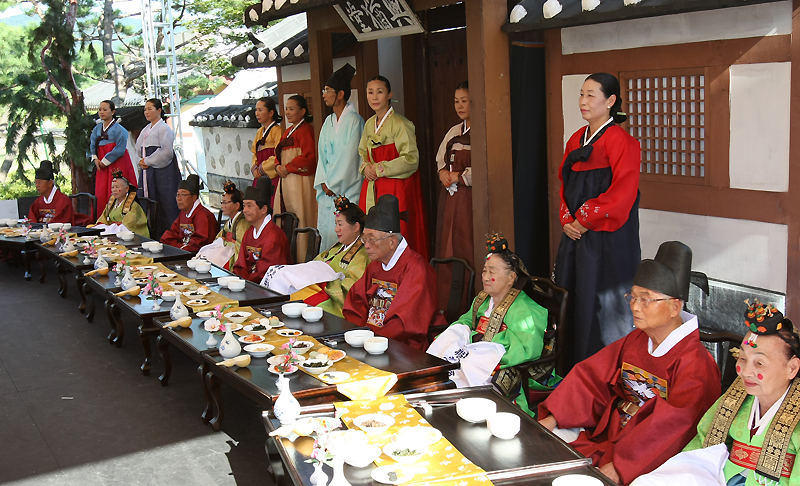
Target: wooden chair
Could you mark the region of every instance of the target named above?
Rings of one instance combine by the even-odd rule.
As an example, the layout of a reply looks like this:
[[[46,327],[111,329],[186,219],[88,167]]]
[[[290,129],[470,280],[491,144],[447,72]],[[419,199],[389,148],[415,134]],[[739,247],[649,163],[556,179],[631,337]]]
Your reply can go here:
[[[67,196],[72,200],[75,211],[75,224],[79,226],[84,226],[95,223],[98,219],[97,212],[97,198],[95,195],[88,193],[78,193]]]
[[[527,397],[529,408],[534,411],[535,405],[544,400],[550,391],[530,390],[529,379],[537,380],[549,376],[554,370],[562,368],[562,353],[564,346],[568,291],[556,285],[548,279],[537,277],[531,277],[531,281],[525,288],[526,294],[532,299],[548,311],[548,323],[544,338],[544,348],[540,358],[513,367],[522,374],[522,382],[521,391]]]
[[[299,226],[299,219],[294,212],[284,212],[272,216],[272,221],[283,230],[287,237],[287,241],[291,242],[293,237],[294,231]]]
[[[297,263],[303,263],[311,261],[320,253],[321,241],[321,237],[317,229],[312,227],[304,227],[302,228],[295,228],[293,232],[290,245],[292,258],[295,258],[297,247],[297,238],[299,234],[309,233],[309,235],[304,262],[294,262]]]
[[[155,221],[157,212],[158,202],[153,199],[144,197],[138,197],[137,199],[145,214],[147,218],[147,223],[148,229],[152,238],[154,237],[155,225]]]
[[[17,198],[17,202],[19,218],[22,219],[28,217],[30,210],[32,205],[39,196],[27,196],[23,197]]]
[[[428,341],[432,342],[434,338],[448,327],[450,323],[455,322],[470,306],[474,298],[474,292],[476,272],[469,264],[466,260],[453,257],[447,258],[432,258],[429,263],[436,269],[437,265],[445,265],[449,263],[451,272],[451,284],[449,297],[446,309],[441,310],[448,324],[444,325],[430,327],[428,331]],[[467,284],[465,290],[465,276],[468,275]]]
[[[736,360],[730,352],[730,348],[741,346],[744,337],[735,334],[726,332],[712,333],[700,331],[700,339],[712,355],[720,370],[721,380],[721,388],[723,393],[729,388],[737,376],[736,369]]]

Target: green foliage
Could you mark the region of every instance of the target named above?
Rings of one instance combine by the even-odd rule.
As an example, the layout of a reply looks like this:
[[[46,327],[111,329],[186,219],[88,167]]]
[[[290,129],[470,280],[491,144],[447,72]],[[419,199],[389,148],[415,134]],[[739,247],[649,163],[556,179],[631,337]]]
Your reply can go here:
[[[199,75],[195,74],[182,79],[179,90],[180,96],[183,98],[190,98],[208,91],[213,91],[218,88],[223,84],[223,80],[221,78],[211,79],[207,76]]]
[[[33,180],[35,171],[32,167],[24,171],[25,178],[20,178],[19,173],[12,173],[4,184],[0,184],[0,200],[7,200],[16,199],[20,197],[34,196],[38,195],[34,185],[28,180]],[[55,178],[55,182],[60,188],[64,188],[69,194],[71,185],[71,177],[69,173],[56,173]]]

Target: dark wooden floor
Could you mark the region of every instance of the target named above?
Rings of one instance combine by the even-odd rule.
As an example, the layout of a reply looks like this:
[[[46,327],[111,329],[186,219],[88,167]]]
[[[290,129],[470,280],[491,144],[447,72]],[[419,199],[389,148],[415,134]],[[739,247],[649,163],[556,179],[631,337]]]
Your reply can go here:
[[[121,349],[111,346],[106,339],[110,325],[101,311],[90,324],[77,310],[79,300],[72,275],[67,299],[58,297],[54,265],[48,264],[46,284],[38,284],[39,269],[34,270],[34,281],[26,282],[22,277],[23,270],[0,261],[0,483],[43,485],[105,485],[128,484],[165,485],[242,485],[269,484],[265,446],[266,434],[260,420],[260,409],[233,390],[223,389],[227,407],[223,431],[215,433],[198,419],[205,403],[193,361],[174,351],[171,384],[164,389],[156,379],[162,368],[156,357],[152,376],[144,377],[139,370],[143,353],[132,325],[127,326],[127,338]],[[98,309],[103,309],[100,297],[96,296]]]

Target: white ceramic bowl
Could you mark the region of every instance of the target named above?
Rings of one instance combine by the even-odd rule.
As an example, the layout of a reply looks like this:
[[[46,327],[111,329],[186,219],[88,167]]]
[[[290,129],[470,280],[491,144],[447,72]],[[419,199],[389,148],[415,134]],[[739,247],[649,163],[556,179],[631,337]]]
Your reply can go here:
[[[245,288],[246,284],[246,281],[242,279],[237,279],[235,280],[231,280],[228,282],[228,286],[229,290],[234,291],[241,291]]]
[[[124,232],[120,232],[116,235],[124,241],[132,241],[136,235],[132,232],[128,231],[122,231]]]
[[[382,452],[380,448],[374,445],[368,444],[359,444],[357,445],[352,445],[345,450],[343,456],[345,462],[352,467],[361,468],[368,466],[378,458]]]
[[[520,416],[513,413],[500,412],[486,418],[487,426],[492,435],[501,439],[510,439],[517,435],[520,430]]]
[[[323,314],[323,309],[319,307],[314,306],[310,306],[302,309],[301,314],[304,319],[309,322],[314,322],[318,321],[322,318]]]
[[[312,348],[314,343],[310,341],[302,340],[297,340],[295,344],[295,346],[300,343],[306,343],[305,347],[293,347],[293,350],[299,355],[301,355],[307,353]]]
[[[217,283],[222,287],[227,288],[228,284],[228,282],[238,280],[239,278],[235,276],[224,276],[222,277],[218,277],[217,279]]]
[[[304,370],[313,375],[317,375],[322,373],[328,370],[333,364],[333,363],[326,359],[322,360],[316,359],[309,359],[300,364],[300,365]],[[310,364],[320,364],[321,362],[324,366],[307,366]]]
[[[384,432],[395,423],[395,419],[389,415],[381,414],[367,414],[356,417],[353,421],[353,423],[368,435],[377,435]],[[365,425],[366,422],[372,420],[385,424],[382,426],[369,426]]]
[[[165,283],[178,275],[175,273],[170,273],[160,272],[155,275],[155,278],[160,282]]]
[[[62,223],[62,229],[67,230],[69,230],[71,227],[71,223]]]
[[[373,336],[365,340],[363,344],[364,349],[369,353],[375,355],[384,353],[388,347],[388,339],[384,337],[377,336]]]
[[[196,264],[194,270],[200,273],[205,273],[210,272],[212,266],[210,262],[205,261],[201,261]]]
[[[250,334],[253,334],[263,336],[269,332],[270,328],[269,324],[265,325],[260,323],[260,321],[251,321],[252,323],[243,327],[244,330]],[[265,328],[262,330],[255,330],[251,329],[256,325],[260,325]]]
[[[179,291],[183,291],[193,284],[192,283],[188,281],[172,281],[174,282],[169,282],[170,286],[174,289]]]
[[[163,249],[163,244],[159,242],[155,241],[151,241],[147,242],[142,242],[142,247],[146,250],[152,253],[157,253],[162,251]]]
[[[383,451],[387,456],[399,463],[409,465],[414,464],[417,462],[427,454],[427,447],[420,443],[400,442],[392,442],[383,447]],[[417,453],[413,455],[394,455],[394,451],[409,449]]]
[[[250,344],[243,347],[244,351],[251,355],[252,357],[257,358],[262,358],[267,356],[274,348],[274,346],[268,344],[262,343],[256,344]]]
[[[164,291],[162,294],[162,298],[163,300],[168,302],[175,301],[175,300],[180,293],[181,292],[175,291]]]
[[[187,265],[190,269],[194,270],[195,269],[197,264],[200,260],[192,259],[187,261]]]
[[[302,302],[293,302],[282,305],[282,313],[288,317],[294,317],[292,318],[300,317],[304,308],[308,307],[308,305]]]
[[[469,422],[476,423],[484,422],[487,418],[496,413],[496,403],[490,399],[478,398],[467,398],[458,401],[456,404],[456,410],[458,415],[463,419]]]
[[[569,474],[567,475],[559,476],[552,481],[552,486],[602,486],[604,483],[597,478],[591,476],[578,474]]]
[[[237,324],[241,324],[248,318],[252,315],[250,312],[243,311],[235,311],[224,314],[224,317]]]
[[[354,347],[363,347],[364,342],[365,340],[374,336],[373,332],[368,330],[359,329],[350,331],[344,333],[345,340],[348,344]]]
[[[49,230],[53,231],[57,231],[61,229],[63,225],[62,223],[49,223],[47,226]]]

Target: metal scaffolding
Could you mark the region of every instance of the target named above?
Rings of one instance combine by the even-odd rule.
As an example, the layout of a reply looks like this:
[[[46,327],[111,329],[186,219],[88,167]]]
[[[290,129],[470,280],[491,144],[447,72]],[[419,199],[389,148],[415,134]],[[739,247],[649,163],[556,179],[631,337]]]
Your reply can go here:
[[[142,32],[146,72],[146,86],[148,97],[169,101],[170,112],[165,115],[172,120],[172,127],[175,133],[174,149],[183,178],[192,172],[204,179],[199,170],[184,157],[183,150],[181,111],[181,103],[179,89],[177,50],[175,39],[175,29],[173,15],[172,0],[142,0]]]

